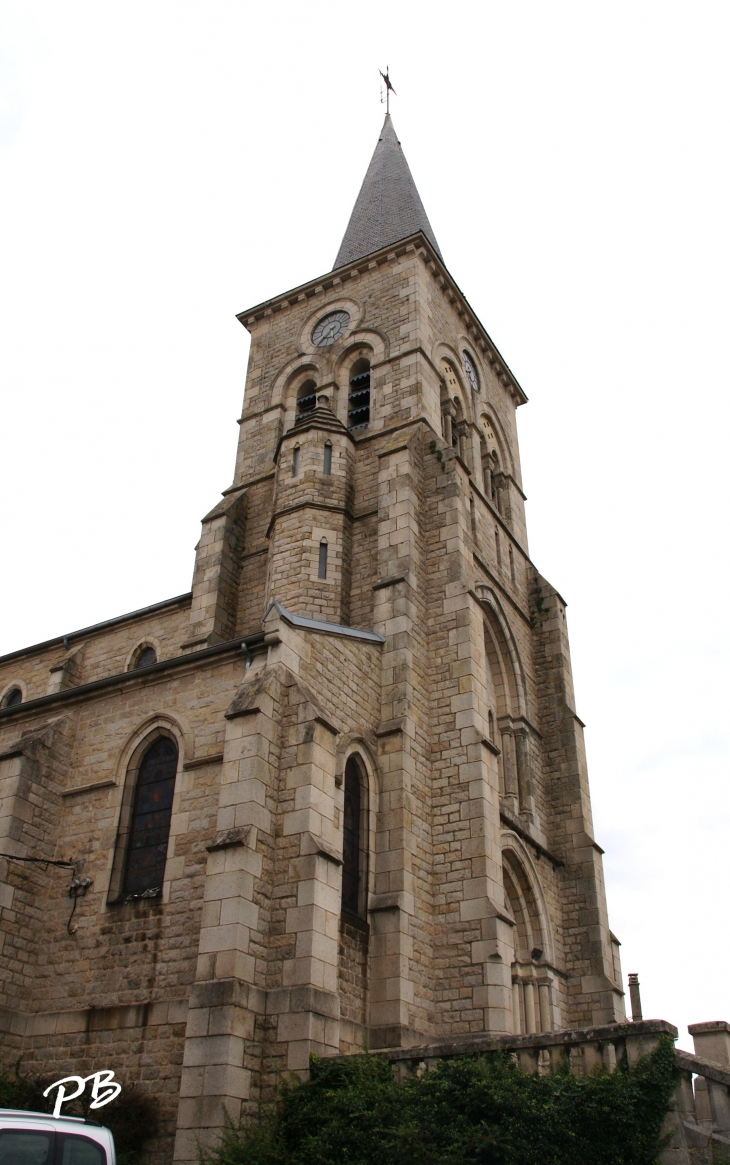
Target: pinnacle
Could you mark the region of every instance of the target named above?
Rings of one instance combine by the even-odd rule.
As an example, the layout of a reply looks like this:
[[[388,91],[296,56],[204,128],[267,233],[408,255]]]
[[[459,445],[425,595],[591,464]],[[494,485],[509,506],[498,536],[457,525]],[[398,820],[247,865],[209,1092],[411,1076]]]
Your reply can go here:
[[[440,251],[394,128],[391,117],[387,114],[374,152],[335,262],[336,269],[420,231],[425,234],[440,256]]]

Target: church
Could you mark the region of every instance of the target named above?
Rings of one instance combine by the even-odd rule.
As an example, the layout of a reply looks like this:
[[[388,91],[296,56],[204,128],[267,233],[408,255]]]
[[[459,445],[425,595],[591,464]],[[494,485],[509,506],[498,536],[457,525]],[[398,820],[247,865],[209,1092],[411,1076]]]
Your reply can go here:
[[[202,523],[191,591],[0,658],[0,1023],[3,1057],[53,1077],[104,1069],[158,1097],[164,1120],[156,1160],[197,1161],[197,1146],[271,1094],[281,1072],[306,1070],[310,1057],[459,1045],[614,1025],[625,1020],[618,941],[609,928],[600,847],[593,834],[582,725],[575,706],[564,600],[529,558],[516,421],[525,393],[448,270],[388,114],[332,270],[239,314],[251,342],[234,476]]]

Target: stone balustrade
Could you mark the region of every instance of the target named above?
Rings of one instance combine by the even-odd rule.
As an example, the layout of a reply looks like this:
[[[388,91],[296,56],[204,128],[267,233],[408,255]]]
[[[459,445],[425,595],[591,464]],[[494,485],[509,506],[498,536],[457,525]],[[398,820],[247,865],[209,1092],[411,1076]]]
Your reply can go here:
[[[439,1060],[485,1052],[502,1051],[512,1054],[521,1070],[528,1073],[546,1074],[561,1067],[567,1059],[573,1072],[584,1075],[602,1069],[612,1071],[624,1057],[631,1066],[642,1056],[653,1052],[663,1033],[677,1039],[677,1028],[662,1019],[624,1023],[527,1035],[509,1035],[500,1037],[468,1036],[452,1041],[435,1041],[426,1045],[385,1050],[377,1053],[390,1061],[398,1078],[433,1068]],[[665,1121],[663,1133],[667,1140],[659,1159],[663,1165],[711,1165],[730,1160],[730,1025],[722,1020],[690,1026],[696,1050],[693,1054],[676,1048],[675,1060],[680,1076],[671,1109]]]

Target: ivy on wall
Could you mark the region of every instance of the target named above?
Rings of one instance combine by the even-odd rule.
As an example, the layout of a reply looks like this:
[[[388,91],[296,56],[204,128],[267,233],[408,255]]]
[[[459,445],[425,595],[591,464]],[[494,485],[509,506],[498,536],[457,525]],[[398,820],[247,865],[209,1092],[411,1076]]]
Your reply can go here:
[[[629,1069],[624,1062],[615,1070],[577,1078],[566,1069],[546,1076],[522,1074],[508,1055],[498,1054],[441,1061],[433,1070],[397,1083],[387,1060],[372,1055],[338,1061],[312,1059],[310,1079],[282,1084],[278,1102],[257,1126],[226,1129],[216,1150],[201,1154],[204,1165],[538,1165],[653,1165],[660,1147],[660,1132],[677,1080],[671,1039],[664,1037],[653,1053]]]

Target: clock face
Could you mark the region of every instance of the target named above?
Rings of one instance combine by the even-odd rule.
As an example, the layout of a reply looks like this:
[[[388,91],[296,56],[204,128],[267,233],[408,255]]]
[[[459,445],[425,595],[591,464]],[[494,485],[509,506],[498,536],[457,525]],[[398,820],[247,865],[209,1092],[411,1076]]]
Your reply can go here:
[[[473,390],[477,392],[480,390],[479,380],[476,368],[472,359],[467,351],[463,351],[462,356],[462,362],[466,376]]]
[[[315,326],[312,333],[312,342],[319,347],[330,346],[345,333],[350,321],[350,314],[342,309],[325,315]]]

